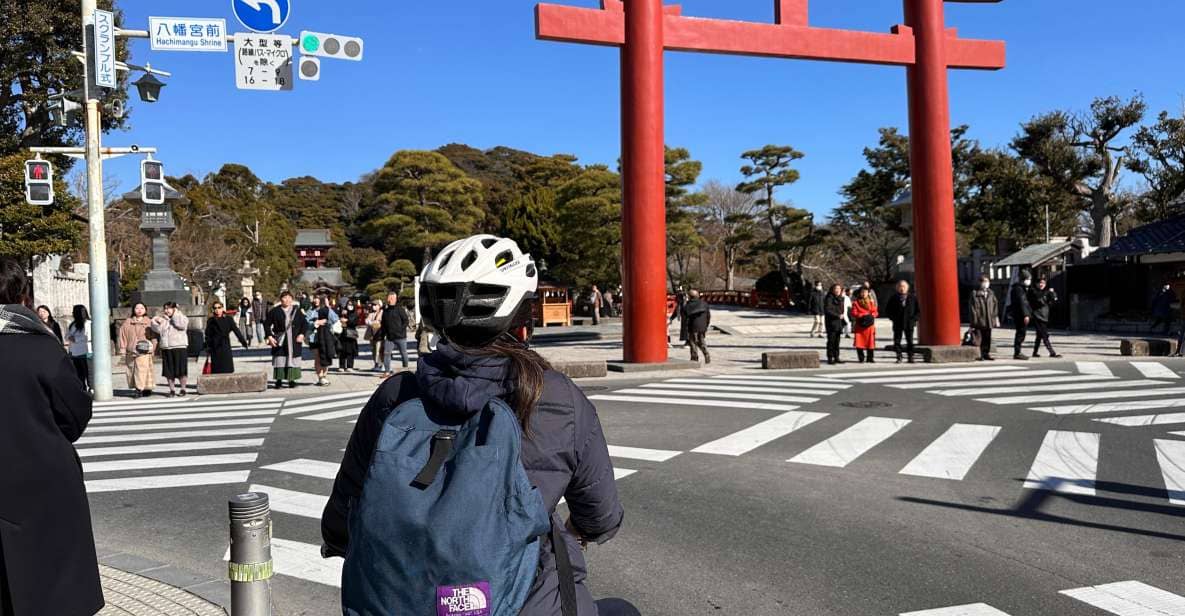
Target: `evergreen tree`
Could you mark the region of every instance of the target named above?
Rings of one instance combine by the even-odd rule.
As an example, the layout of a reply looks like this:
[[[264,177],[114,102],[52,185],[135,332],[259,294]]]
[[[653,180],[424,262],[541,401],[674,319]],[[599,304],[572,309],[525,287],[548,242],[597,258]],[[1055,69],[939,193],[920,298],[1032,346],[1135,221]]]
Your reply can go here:
[[[558,222],[560,231],[559,260],[551,269],[555,277],[568,284],[579,286],[617,284],[621,279],[620,261],[622,196],[620,175],[601,165],[593,165],[560,187],[557,193]]]
[[[556,192],[548,188],[536,188],[514,198],[504,212],[500,234],[515,240],[523,251],[532,255],[537,261],[544,260],[552,262],[559,240],[559,229],[557,221]]]
[[[0,255],[11,256],[27,264],[34,258],[52,254],[67,254],[80,247],[84,226],[72,213],[80,204],[77,198],[70,194],[55,167],[54,203],[48,206],[30,205],[25,202],[24,173],[24,161],[33,157],[30,153],[21,151],[0,157]]]
[[[697,209],[707,202],[705,194],[691,191],[702,170],[702,163],[692,159],[688,150],[684,148],[672,148],[668,146],[665,150],[665,195],[667,248],[668,258],[668,283],[673,292],[677,285],[691,286],[693,281],[689,277],[688,267],[691,258],[705,243],[698,226],[700,213]]]
[[[751,162],[741,168],[741,173],[748,179],[737,186],[738,191],[756,196],[757,217],[767,225],[770,233],[768,240],[757,245],[755,249],[771,255],[775,260],[785,288],[793,290],[797,287],[792,278],[789,267],[791,251],[804,250],[805,240],[812,237],[814,229],[813,218],[807,211],[778,203],[775,199],[775,191],[779,188],[796,182],[800,176],[799,172],[790,166],[794,161],[803,158],[804,154],[788,146],[767,145],[760,149],[744,152],[741,157]],[[795,263],[801,268],[802,258]]]

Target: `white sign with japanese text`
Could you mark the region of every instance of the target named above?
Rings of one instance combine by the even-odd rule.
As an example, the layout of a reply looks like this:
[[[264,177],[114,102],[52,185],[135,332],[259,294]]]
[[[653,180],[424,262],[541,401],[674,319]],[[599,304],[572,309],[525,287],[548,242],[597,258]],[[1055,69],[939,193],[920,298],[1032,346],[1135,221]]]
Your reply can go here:
[[[235,33],[234,38],[235,71],[236,85],[239,89],[280,91],[291,90],[293,86],[293,73],[292,58],[293,52],[292,37],[285,35],[275,35],[248,33]]]
[[[158,51],[205,51],[224,52],[228,50],[226,38],[227,33],[225,19],[215,18],[157,17],[149,17],[149,36],[151,49]]]
[[[94,80],[96,85],[108,88],[115,88],[117,84],[116,67],[116,43],[114,17],[112,12],[100,10],[94,10],[94,48],[93,52],[94,62],[93,70],[95,71]]]

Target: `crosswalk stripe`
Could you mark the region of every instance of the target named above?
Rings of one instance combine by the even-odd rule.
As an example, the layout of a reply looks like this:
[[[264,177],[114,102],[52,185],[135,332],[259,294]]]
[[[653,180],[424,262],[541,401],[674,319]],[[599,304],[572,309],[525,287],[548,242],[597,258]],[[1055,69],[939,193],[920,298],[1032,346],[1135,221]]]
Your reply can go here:
[[[1164,480],[1170,502],[1174,504],[1185,505],[1185,441],[1161,439],[1155,439],[1154,442],[1158,461]]]
[[[664,462],[681,454],[681,451],[661,450],[620,446],[608,445],[608,449],[610,457],[650,461],[657,462]]]
[[[1158,362],[1133,362],[1130,364],[1139,371],[1143,375],[1149,378],[1172,379],[1179,379],[1180,375],[1166,366]]]
[[[660,383],[648,383],[640,386],[645,389],[679,389],[697,391],[719,391],[745,393],[797,394],[819,396],[831,395],[839,392],[835,390],[817,389],[793,389],[766,387],[760,387],[729,385],[695,385],[672,382],[664,382]]]
[[[320,519],[330,497],[321,495],[289,490],[260,484],[253,484],[248,488],[248,492],[262,492],[267,494],[271,510],[313,519]]]
[[[260,428],[243,428],[208,430],[180,431],[159,433],[137,434],[124,434],[104,436],[84,436],[75,442],[75,446],[117,442],[138,442],[160,440],[167,440],[183,438],[193,438],[211,436],[232,436],[256,434],[266,434],[271,428],[264,427]]]
[[[727,385],[747,387],[753,390],[772,390],[783,391],[791,388],[811,390],[822,392],[836,392],[846,390],[853,385],[836,382],[830,383],[794,383],[767,381],[753,381],[736,378],[718,378],[705,381],[699,378],[672,378],[659,384],[675,383],[694,384],[700,386],[706,386]]]
[[[990,387],[930,390],[929,393],[947,396],[975,396],[999,394],[1083,391],[1105,389],[1120,389],[1144,387],[1163,385],[1163,381],[1139,380],[1132,381],[1116,381],[1037,385],[1017,384],[1004,387]],[[1092,398],[1098,394],[1091,394]]]
[[[1097,469],[1100,435],[1096,433],[1050,430],[1046,435],[1024,483],[1025,489],[1047,490],[1065,493],[1094,495]]]
[[[754,393],[741,394],[735,393],[717,392],[693,390],[633,388],[616,390],[616,394],[650,395],[684,397],[725,399],[762,400],[776,402],[784,402],[808,404],[819,401],[819,397],[790,396]]]
[[[103,415],[123,411],[137,411],[145,413],[158,412],[163,413],[173,409],[205,409],[214,410],[224,408],[277,408],[283,403],[283,399],[272,399],[252,400],[242,399],[238,400],[226,399],[214,401],[182,401],[173,399],[166,402],[157,404],[125,404],[100,406],[96,402],[92,407],[94,415]]]
[[[1185,436],[1185,431],[1173,431],[1175,432],[1170,432],[1169,434],[1177,436]]]
[[[807,384],[826,385],[834,388],[837,384],[834,379],[826,377],[800,377],[765,375],[714,375],[711,380],[723,379],[732,380],[739,380],[759,382],[785,383],[792,384]]]
[[[197,399],[175,397],[169,398],[157,395],[151,398],[127,399],[120,399],[108,401],[92,402],[92,408],[98,409],[102,408],[106,409],[123,406],[138,408],[157,406],[184,405],[190,406],[197,405],[207,405],[226,404],[238,401],[248,401],[261,403],[266,402],[277,404],[282,404],[286,398],[280,397],[256,398],[234,398],[219,396],[202,397]]]
[[[96,419],[109,420],[114,418],[123,417],[131,418],[136,417],[161,417],[169,415],[182,415],[191,416],[203,413],[228,412],[232,415],[250,412],[258,415],[275,414],[276,405],[247,405],[243,406],[213,407],[197,409],[190,408],[158,409],[144,409],[132,411],[119,411],[96,413],[92,416]]]
[[[1009,616],[1008,614],[983,603],[972,604],[909,612],[900,614],[900,616]]]
[[[173,443],[144,444],[129,446],[89,448],[77,448],[78,455],[83,458],[99,456],[179,451],[249,448],[262,446],[264,439],[234,439],[232,440],[183,442]]]
[[[1060,415],[1115,412],[1185,407],[1185,400],[1174,398],[1170,399],[1143,401],[1132,401],[1078,405],[1067,405],[1030,408],[1031,410]]]
[[[894,387],[908,385],[917,385],[947,381],[953,378],[962,379],[974,379],[978,382],[983,381],[990,385],[992,381],[1009,382],[1017,382],[1031,376],[1068,375],[1065,371],[1053,370],[1033,370],[1022,372],[993,372],[978,374],[964,374],[950,375],[946,374],[934,375],[906,376],[888,376],[852,379],[856,382],[864,384],[876,384]]]
[[[1102,376],[1113,376],[1112,372],[1105,362],[1091,361],[1079,361],[1075,363],[1077,369],[1080,373],[1097,375]]]
[[[345,560],[338,558],[325,559],[321,557],[319,545],[310,544],[278,538],[271,538],[271,554],[273,559],[275,572],[284,575],[335,587],[340,587],[342,568]]]
[[[1126,581],[1095,586],[1059,591],[1062,594],[1094,607],[1119,616],[1185,616],[1185,598],[1141,582],[1133,581]]]
[[[89,480],[85,481],[87,492],[93,493],[102,492],[150,489],[243,483],[247,481],[250,471],[246,470],[218,472],[130,477],[107,479]]]
[[[361,407],[351,409],[336,411],[298,417],[298,419],[312,421],[325,421],[349,417],[354,417],[360,415],[362,409]]]
[[[166,423],[139,425],[110,425],[88,426],[86,433],[91,434],[98,432],[136,432],[204,427],[226,426],[263,425],[271,424],[274,420],[273,416],[264,418],[246,419],[201,421]]]
[[[691,406],[699,406],[746,409],[785,411],[797,410],[797,406],[766,403],[729,402],[712,400],[692,400],[677,398],[609,395],[596,395],[589,398],[592,400],[622,402],[649,403]]]
[[[992,366],[984,366],[953,368],[931,368],[900,370],[896,370],[889,368],[874,371],[846,373],[838,372],[827,376],[836,379],[851,379],[869,377],[881,377],[891,375],[905,377],[947,374],[969,374],[989,372],[1022,372],[1030,369],[1020,366],[994,365]]]
[[[1001,427],[988,425],[965,424],[957,423],[929,445],[899,472],[902,474],[947,479],[962,480],[989,445],[1001,431]]]
[[[291,412],[302,412],[304,406],[313,405],[335,400],[367,399],[373,395],[374,390],[361,392],[351,392],[318,396],[306,398],[291,399],[284,402],[284,411],[280,414],[291,414]]]
[[[614,479],[619,480],[626,477],[636,473],[636,470],[614,467]]]
[[[976,399],[980,401],[997,404],[1038,404],[1052,402],[1082,400],[1111,399],[1124,398],[1150,397],[1160,395],[1185,393],[1185,387],[1178,387],[1174,388],[1161,388],[1145,389],[1136,391],[1098,392],[1097,391],[1074,393],[1055,394],[1034,396],[1020,396]]]
[[[300,458],[260,467],[264,469],[326,479],[335,479],[340,464],[316,460]]]
[[[213,419],[270,416],[275,415],[275,410],[202,413],[186,412],[175,415],[155,415],[124,417],[98,417],[91,420],[90,424],[120,424],[183,419]]]
[[[182,456],[158,458],[126,459],[121,460],[89,462],[83,465],[84,473],[91,473],[148,469],[237,464],[252,463],[258,458],[256,453],[245,454],[224,454],[201,456]]]
[[[1053,383],[1093,382],[1117,381],[1120,377],[1103,377],[1091,375],[1071,375],[1058,371],[1033,371],[1033,373],[1027,373],[1023,380],[1018,380],[1018,375],[1010,373],[991,378],[968,380],[925,382],[915,382],[900,384],[890,384],[889,387],[906,390],[937,388],[944,388],[990,386],[998,382],[1031,385]],[[1060,375],[1034,378],[1028,378],[1032,374],[1040,373],[1043,372],[1052,372]]]
[[[735,456],[742,455],[772,441],[780,438],[827,416],[825,413],[790,411],[783,414],[744,429],[719,439],[701,445],[691,450],[692,452]]]
[[[1155,425],[1165,425],[1185,423],[1185,413],[1169,413],[1167,414],[1156,414],[1132,416],[1111,417],[1094,419],[1093,421],[1125,426],[1130,427],[1143,427]]]
[[[287,413],[281,412],[281,414],[294,415],[302,413],[309,413],[331,409],[352,408],[357,412],[361,410],[369,399],[369,396],[362,398],[348,399],[333,401],[329,401],[317,404],[303,406],[296,409],[286,409]]]
[[[787,461],[797,463],[837,467],[844,467],[909,424],[910,420],[897,418],[867,417],[851,427],[804,451]]]

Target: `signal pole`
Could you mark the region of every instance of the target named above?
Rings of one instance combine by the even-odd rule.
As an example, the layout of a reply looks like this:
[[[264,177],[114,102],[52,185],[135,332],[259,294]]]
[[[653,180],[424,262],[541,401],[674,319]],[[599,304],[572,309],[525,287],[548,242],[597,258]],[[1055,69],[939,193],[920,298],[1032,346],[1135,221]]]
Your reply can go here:
[[[97,7],[96,0],[81,0],[81,12],[83,27],[83,44],[87,59],[85,66],[85,130],[86,134],[85,157],[87,169],[87,197],[89,228],[88,259],[90,264],[89,284],[92,324],[93,391],[95,401],[104,401],[113,399],[110,332],[110,307],[108,293],[108,269],[105,222],[101,145],[100,91],[91,78],[93,50],[89,48],[92,43],[88,41],[86,24],[94,22],[94,13]]]

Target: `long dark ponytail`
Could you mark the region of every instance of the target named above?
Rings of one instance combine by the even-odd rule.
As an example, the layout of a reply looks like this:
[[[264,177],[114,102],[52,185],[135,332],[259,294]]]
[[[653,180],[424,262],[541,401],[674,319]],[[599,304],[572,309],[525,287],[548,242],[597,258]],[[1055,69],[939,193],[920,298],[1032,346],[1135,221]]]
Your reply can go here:
[[[550,363],[537,353],[505,333],[490,344],[481,347],[464,349],[465,353],[477,356],[496,357],[509,359],[511,369],[508,378],[512,381],[513,393],[510,402],[526,438],[530,439],[532,435],[530,424],[531,418],[543,394],[545,372],[551,369]]]

